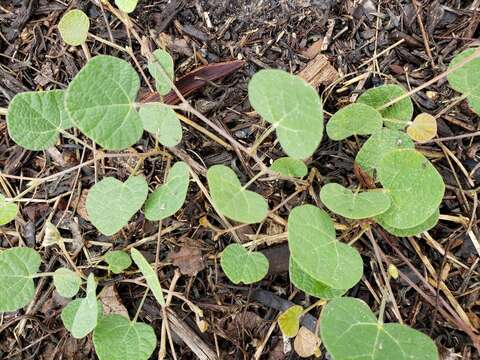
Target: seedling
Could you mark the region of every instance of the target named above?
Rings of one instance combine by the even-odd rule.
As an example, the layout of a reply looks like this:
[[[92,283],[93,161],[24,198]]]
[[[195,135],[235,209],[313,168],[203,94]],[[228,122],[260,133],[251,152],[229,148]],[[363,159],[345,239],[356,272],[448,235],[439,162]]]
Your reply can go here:
[[[138,1],[139,0],[115,0],[115,3],[119,9],[126,13],[130,13],[134,11],[137,5]]]
[[[165,305],[165,301],[163,295],[160,283],[157,274],[142,254],[137,249],[133,248],[131,250],[131,255],[133,260],[145,278],[146,281],[149,288],[152,292],[155,298],[160,305],[163,306]]]
[[[250,284],[258,281],[264,278],[268,271],[269,264],[267,259],[261,252],[249,252],[242,246],[238,244],[231,244],[224,249],[221,255],[221,265],[224,272],[233,283],[237,284],[241,282],[245,284]]]
[[[159,143],[167,147],[171,147],[176,145],[181,141],[182,135],[182,128],[176,114],[172,108],[161,103],[154,103],[150,104],[146,104],[140,108],[139,113],[144,129],[158,138]]]
[[[435,117],[429,114],[425,113],[421,113],[415,117],[414,121],[408,127],[406,131],[409,136],[414,140],[418,142],[424,142],[430,140],[436,136],[437,132],[437,123]]]
[[[169,93],[171,89],[171,85],[174,79],[174,63],[172,57],[165,51],[161,49],[156,49],[153,53],[148,65],[148,69],[150,73],[155,80],[155,84],[156,88],[160,95],[165,95]]]
[[[15,203],[11,202],[7,202],[5,198],[1,193],[0,195],[0,226],[3,225],[7,224],[13,220],[14,220],[16,216],[18,211],[18,207]]]
[[[79,274],[67,268],[58,268],[54,273],[53,277],[53,281],[56,289],[59,294],[64,297],[69,298],[75,296],[78,292],[81,286],[82,280]]]
[[[349,105],[336,112],[327,123],[326,130],[329,137],[333,140],[342,140],[353,135],[369,135],[378,131],[383,127],[383,120],[382,116],[375,108],[361,103]]]
[[[108,268],[112,273],[116,274],[120,274],[126,269],[130,267],[132,263],[130,256],[126,252],[119,250],[111,251],[106,254],[104,258],[108,264]]]
[[[74,46],[78,46],[84,44],[87,38],[88,33],[90,26],[90,21],[87,15],[83,11],[76,9],[69,11],[63,15],[58,25],[59,30],[62,38],[64,42],[70,45]]]
[[[288,157],[282,157],[274,161],[270,167],[270,170],[277,172],[284,176],[289,177],[295,177],[302,178],[307,175],[308,169],[304,162],[300,160]]]

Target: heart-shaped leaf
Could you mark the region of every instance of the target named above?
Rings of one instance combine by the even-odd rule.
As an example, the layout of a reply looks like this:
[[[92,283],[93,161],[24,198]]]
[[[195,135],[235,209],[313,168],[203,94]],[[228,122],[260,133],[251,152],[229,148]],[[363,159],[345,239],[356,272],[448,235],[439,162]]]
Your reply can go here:
[[[268,207],[267,203],[263,197],[256,193],[245,189],[241,184],[233,170],[223,165],[216,165],[209,168],[207,174],[207,180],[214,207],[219,213],[233,220],[244,223],[254,223],[261,222],[266,216],[268,211]]]
[[[7,202],[2,194],[0,194],[0,226],[4,225],[10,222],[15,219],[16,216],[18,211],[18,207],[15,203],[11,202]]]
[[[394,129],[404,129],[413,116],[413,105],[409,96],[384,109],[380,110],[380,112],[384,119],[385,126]],[[392,84],[389,84],[369,89],[362,94],[358,99],[358,102],[368,105],[376,109],[378,109],[392,100],[404,95],[406,92],[404,88],[398,85]]]
[[[114,250],[116,251],[111,251],[106,254],[104,259],[108,263],[108,267],[111,272],[115,274],[120,274],[126,269],[131,266],[132,262],[131,258],[126,252],[119,250]]]
[[[131,256],[133,260],[144,276],[146,281],[149,288],[152,292],[158,303],[163,306],[165,303],[160,283],[156,272],[141,253],[137,249],[133,248],[131,250]]]
[[[82,280],[79,274],[66,268],[58,268],[54,273],[53,277],[53,281],[57,291],[61,296],[68,298],[75,296],[78,292],[80,288]]]
[[[61,318],[64,326],[70,333],[72,330],[73,324],[77,315],[80,306],[84,300],[83,298],[77,298],[68,303],[63,309],[61,313]],[[103,303],[99,300],[97,302],[97,319],[100,320],[103,316],[104,313],[103,308]]]
[[[369,135],[381,129],[383,124],[382,116],[375,108],[361,103],[351,104],[336,112],[330,119],[327,124],[326,129],[328,136],[333,140],[342,140],[353,135]]]
[[[90,26],[90,21],[87,15],[82,11],[78,9],[73,9],[64,14],[59,23],[58,26],[61,36],[64,42],[68,44],[73,46],[77,46],[82,44],[86,41],[88,33]]]
[[[291,256],[301,270],[317,281],[322,283],[334,289],[349,289],[359,281],[363,272],[363,263],[358,251],[354,248],[336,240],[334,224],[326,212],[312,205],[303,205],[293,209],[290,213],[288,220],[288,243]]]
[[[105,148],[111,150],[119,150],[127,148],[139,140],[143,132],[142,122],[139,115],[135,109],[135,100],[141,84],[137,73],[129,63],[123,60],[112,56],[101,55],[92,58],[76,76],[69,85],[65,98],[65,107],[70,117],[77,127],[86,135]]]
[[[145,215],[148,220],[155,221],[164,219],[176,213],[181,208],[185,201],[189,184],[189,168],[187,164],[183,162],[177,162],[170,169],[166,182],[149,195],[145,205]]]
[[[327,350],[334,359],[351,360],[355,359],[390,360],[438,360],[438,353],[435,345],[429,337],[420,332],[401,324],[383,324],[377,321],[367,304],[358,299],[345,297],[331,300],[322,311],[320,321],[322,340]]]
[[[293,337],[297,335],[299,328],[300,323],[300,319],[303,314],[303,308],[298,305],[293,305],[286,310],[282,313],[280,315],[278,319],[278,323],[281,331],[284,336],[289,337]]]
[[[387,226],[399,229],[409,229],[421,224],[427,220],[438,208],[443,198],[445,187],[442,177],[431,163],[420,153],[413,149],[402,149],[392,151],[385,155],[378,167],[378,176],[379,180],[383,186],[388,192],[392,201],[392,206],[384,213],[378,217],[381,222]]]
[[[101,233],[108,236],[113,235],[126,225],[133,215],[141,208],[147,197],[148,191],[148,185],[144,177],[140,176],[132,176],[123,183],[112,177],[108,177],[97,183],[89,190],[86,201],[86,207],[90,220]]]
[[[339,184],[335,183],[330,183],[323,186],[320,192],[320,198],[323,203],[328,209],[337,214],[350,219],[363,219],[372,217],[383,213],[389,209],[391,202],[389,195],[383,190],[377,191],[357,192],[353,192]]]
[[[134,11],[137,5],[138,1],[139,0],[115,0],[115,3],[119,9],[126,13],[130,13]]]
[[[33,277],[39,269],[41,262],[40,256],[34,249],[15,247],[0,252],[0,313],[15,311],[27,305],[33,298],[35,290]]]
[[[72,125],[70,120],[64,109],[64,91],[60,90],[51,90],[40,92],[26,92],[17,94],[12,100],[9,105],[7,120],[7,124],[10,137],[18,144],[27,149],[32,150],[43,150],[55,145],[58,139],[60,130],[68,128]]]
[[[303,159],[312,155],[321,141],[323,133],[323,114],[321,101],[316,91],[301,78],[280,70],[261,70],[254,75],[248,85],[248,94],[250,103],[260,116],[275,127],[278,139],[285,153],[294,158]]]
[[[150,133],[158,138],[159,143],[167,147],[171,147],[176,145],[182,140],[182,128],[179,120],[176,115],[175,111],[167,105],[159,103],[151,103],[142,106],[139,111],[140,116],[143,124],[143,128]]]
[[[174,62],[172,58],[169,53],[162,49],[158,49],[153,52],[153,58],[149,61],[148,68],[149,72],[155,80],[156,88],[160,95],[165,95],[169,93],[171,89],[171,85],[174,79]],[[168,77],[167,79],[165,76],[166,74]]]
[[[102,318],[99,322],[94,332],[93,339],[95,350],[97,355],[100,360],[148,360],[152,354],[156,346],[157,342],[154,331],[151,326],[143,323],[132,322],[120,315],[109,315]]]
[[[406,148],[414,148],[414,144],[410,138],[405,133],[393,129],[383,128],[383,129],[375,133],[365,142],[360,150],[357,154],[355,161],[361,168],[371,176],[373,176],[375,170],[377,170],[379,164],[385,155],[392,150]]]
[[[284,176],[291,177],[295,177],[302,178],[307,175],[308,169],[304,162],[300,160],[288,157],[283,157],[275,160],[270,167],[271,170],[279,173]]]
[[[421,113],[415,117],[413,123],[409,125],[406,131],[409,136],[414,140],[418,142],[423,142],[428,141],[435,137],[437,133],[437,123],[435,117],[429,114],[425,113]]]
[[[400,237],[416,236],[435,227],[438,223],[440,212],[438,208],[429,218],[422,223],[414,227],[405,229],[397,229],[389,226],[382,222],[381,219],[377,219],[377,221],[385,230],[394,235]]]
[[[452,88],[466,96],[470,106],[476,113],[480,115],[480,55],[459,68],[448,75],[448,82]],[[478,48],[471,48],[473,49],[468,49],[455,56],[449,65],[450,69],[456,66],[467,58],[473,55],[475,51],[478,51]]]
[[[250,284],[259,281],[265,277],[268,271],[269,265],[268,259],[261,252],[251,252],[247,250],[242,246],[238,244],[230,244],[222,251],[220,263],[222,268],[229,280],[236,284],[242,282],[245,284]]]

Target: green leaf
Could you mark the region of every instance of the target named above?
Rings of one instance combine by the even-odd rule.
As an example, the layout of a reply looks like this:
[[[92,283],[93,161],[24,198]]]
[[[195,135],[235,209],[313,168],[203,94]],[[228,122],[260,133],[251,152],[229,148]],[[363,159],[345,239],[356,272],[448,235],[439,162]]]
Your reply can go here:
[[[150,194],[145,204],[145,216],[148,220],[155,221],[164,219],[176,213],[181,208],[185,201],[189,184],[189,168],[187,164],[183,162],[177,162],[170,169],[166,182]]]
[[[70,332],[72,331],[73,324],[77,315],[78,310],[84,299],[80,298],[79,299],[75,299],[68,303],[63,309],[61,313],[61,318],[65,328]],[[100,320],[103,316],[103,306],[102,302],[98,300],[97,303],[97,319]]]
[[[303,159],[311,156],[319,145],[323,134],[323,113],[321,101],[316,91],[301,78],[280,70],[261,70],[254,75],[248,85],[248,94],[250,103],[260,116],[275,127],[278,139],[283,149],[288,156],[299,159]]]
[[[161,103],[151,103],[141,106],[139,113],[143,124],[143,128],[150,133],[158,138],[159,143],[167,147],[171,147],[177,145],[182,140],[182,128],[179,120],[176,115],[175,111],[169,106]]]
[[[444,194],[445,186],[442,178],[433,165],[420,153],[413,149],[402,149],[389,152],[381,161],[378,170],[378,176],[379,180],[383,186],[389,193],[392,200],[392,206],[384,213],[377,218],[385,225],[393,228],[402,229],[408,229],[421,224],[427,220],[438,208],[442,200]]]
[[[101,319],[97,327],[94,332],[93,339],[95,350],[97,355],[100,360],[148,360],[156,347],[157,341],[154,331],[151,326],[143,323],[136,323],[132,322],[120,315],[108,315]]]
[[[150,73],[155,80],[156,88],[160,95],[165,95],[169,93],[171,89],[171,84],[174,79],[174,62],[172,58],[169,53],[162,49],[158,49],[153,52],[153,59],[149,60],[148,69]],[[167,74],[168,78],[164,76]]]
[[[49,90],[51,91],[31,92],[18,93],[12,100],[9,105],[7,120],[7,124],[10,137],[18,144],[23,147],[30,150],[44,150],[54,145],[58,140],[60,130],[68,128],[72,126],[70,119],[64,109],[64,91],[60,90]]]
[[[132,247],[131,252],[131,256],[133,260],[145,278],[146,281],[149,288],[152,292],[158,303],[163,306],[165,303],[160,283],[157,274],[145,258],[139,251]]]
[[[375,108],[361,103],[351,104],[336,112],[327,123],[326,130],[329,137],[333,140],[342,140],[353,135],[369,135],[381,129],[383,124],[383,120],[381,115]]]
[[[109,265],[108,267],[111,272],[115,274],[120,274],[126,269],[131,266],[132,262],[130,256],[126,252],[119,250],[111,251],[106,254],[104,259]]]
[[[288,242],[291,256],[301,270],[317,281],[322,283],[334,289],[349,289],[359,281],[363,272],[363,263],[358,251],[354,248],[336,240],[334,224],[326,212],[312,205],[303,205],[295,208],[291,211],[288,220]]]
[[[2,194],[0,194],[0,226],[4,225],[10,222],[15,219],[16,216],[18,211],[18,205],[12,202],[7,202]]]
[[[391,234],[400,237],[405,237],[418,235],[433,228],[437,225],[439,218],[440,212],[438,208],[429,218],[419,225],[411,228],[403,229],[397,229],[389,226],[382,222],[381,219],[377,219],[377,222],[387,231]]]
[[[298,332],[300,323],[300,319],[303,314],[303,307],[298,305],[294,305],[289,308],[280,314],[278,321],[279,326],[283,336],[290,337],[295,337]]]
[[[334,289],[316,280],[303,271],[297,264],[290,256],[289,263],[289,274],[290,280],[293,285],[299,289],[312,296],[314,296],[320,299],[329,299],[341,296],[346,293],[347,290],[338,289]]]
[[[397,129],[403,129],[407,126],[413,115],[413,105],[411,99],[408,97],[396,103],[380,111],[380,112],[384,119],[385,124],[388,128]],[[405,89],[401,86],[393,84],[389,84],[369,89],[362,94],[358,99],[359,103],[365,104],[377,109],[391,101],[406,93]]]
[[[82,280],[79,274],[66,268],[58,268],[54,273],[53,277],[53,281],[57,291],[61,296],[68,298],[75,296],[78,292],[80,288]]]
[[[435,344],[429,337],[420,332],[401,324],[383,324],[378,322],[366,303],[358,299],[345,297],[331,300],[322,311],[320,320],[322,340],[327,350],[334,359],[351,360],[356,359],[387,360],[438,360],[438,354]]]
[[[271,170],[279,173],[284,176],[291,177],[295,177],[302,178],[307,175],[308,169],[304,162],[300,160],[288,157],[283,157],[275,160],[270,167]]]
[[[137,5],[138,1],[139,0],[115,0],[115,3],[119,9],[126,13],[130,13],[134,11]]]
[[[64,42],[68,44],[73,46],[77,46],[82,44],[86,41],[88,33],[90,26],[90,21],[87,15],[82,11],[78,9],[74,9],[69,11],[63,15],[58,25],[59,30],[62,38]]]
[[[264,220],[268,211],[268,206],[266,201],[261,195],[243,188],[234,171],[228,167],[221,165],[214,165],[208,169],[207,176],[208,186],[209,186],[214,208],[221,214],[233,220],[244,223],[257,223]]]
[[[39,269],[41,262],[40,256],[34,249],[15,247],[0,252],[0,313],[5,312],[10,312],[15,311],[24,307],[33,299],[35,290],[33,277]]]
[[[268,259],[261,252],[253,252],[246,250],[241,244],[230,244],[222,251],[220,263],[222,268],[229,280],[236,284],[242,282],[245,284],[250,284],[259,281],[265,277],[268,271],[269,265]]]
[[[320,199],[326,207],[334,213],[350,219],[363,219],[372,217],[383,213],[389,209],[391,202],[389,195],[383,190],[377,191],[353,192],[339,184],[333,183],[329,183],[322,187],[320,193]]]
[[[470,61],[458,69],[448,75],[448,82],[453,89],[467,96],[467,100],[470,106],[476,113],[480,115],[480,57],[476,57],[474,60]],[[455,66],[468,57],[472,56],[479,48],[471,48],[473,49],[468,49],[462,52],[453,58],[449,65],[449,70]]]
[[[137,73],[129,63],[116,57],[101,55],[92,58],[74,78],[68,87],[65,99],[65,106],[68,113],[74,123],[83,133],[108,150],[119,150],[127,148],[139,140],[143,131],[142,123],[139,115],[135,109],[135,100],[141,84]]]
[[[88,193],[86,201],[86,208],[91,222],[103,234],[109,236],[114,234],[127,224],[136,212],[141,208],[147,197],[148,191],[148,184],[143,176],[132,176],[123,183],[112,177],[107,177],[93,186]]]
[[[414,143],[405,133],[392,129],[384,128],[375,133],[365,142],[360,150],[357,154],[355,161],[361,168],[371,176],[373,176],[375,170],[377,170],[379,164],[385,155],[392,150],[401,149],[414,148]]]

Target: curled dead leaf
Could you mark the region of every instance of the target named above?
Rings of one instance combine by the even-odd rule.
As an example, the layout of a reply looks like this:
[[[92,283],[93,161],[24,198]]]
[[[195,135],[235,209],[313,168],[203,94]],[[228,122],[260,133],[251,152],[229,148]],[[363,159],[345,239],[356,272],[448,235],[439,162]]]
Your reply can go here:
[[[312,356],[319,357],[321,354],[319,348],[320,343],[320,339],[313,333],[307,328],[302,326],[299,330],[295,338],[294,343],[294,348],[296,353],[301,357],[306,358]]]

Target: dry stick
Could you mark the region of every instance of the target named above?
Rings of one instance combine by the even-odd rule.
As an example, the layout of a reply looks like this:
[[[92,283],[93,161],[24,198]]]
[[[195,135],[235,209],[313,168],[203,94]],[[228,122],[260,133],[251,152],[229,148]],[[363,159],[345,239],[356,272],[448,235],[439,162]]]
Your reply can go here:
[[[415,8],[416,16],[421,31],[425,49],[426,53],[430,60],[432,68],[436,67],[435,66],[435,65],[431,50],[429,43],[428,35],[425,30],[422,18],[421,18],[419,6],[417,0],[412,0],[412,2]]]

